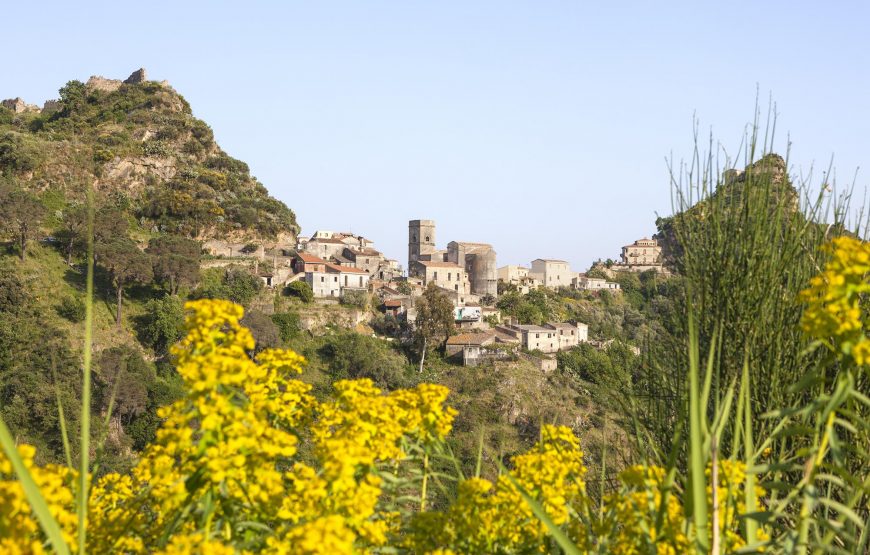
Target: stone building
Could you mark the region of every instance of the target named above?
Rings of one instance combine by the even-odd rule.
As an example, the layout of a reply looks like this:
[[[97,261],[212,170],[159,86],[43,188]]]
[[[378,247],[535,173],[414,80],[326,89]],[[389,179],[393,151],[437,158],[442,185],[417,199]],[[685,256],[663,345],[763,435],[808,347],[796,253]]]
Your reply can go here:
[[[547,354],[570,349],[582,342],[588,341],[588,325],[581,323],[547,323],[541,326],[532,325],[508,324],[496,327],[497,331],[517,338],[525,349],[530,351],[537,350]]]
[[[298,274],[304,274],[304,281],[309,284],[316,298],[340,298],[348,291],[368,291],[370,277],[368,273],[363,270],[354,267],[337,265],[308,253],[297,253],[292,262],[292,268]]]
[[[431,220],[410,220],[409,225],[409,237],[408,268],[409,276],[423,278],[424,284],[428,284],[430,276],[435,277],[436,268],[441,267],[441,281],[435,281],[437,286],[462,292],[462,285],[455,282],[455,277],[458,268],[461,281],[469,285],[465,292],[478,297],[488,295],[497,296],[497,273],[496,254],[491,245],[483,243],[461,242],[453,241],[449,243],[447,251],[436,249],[435,222]],[[454,281],[444,283],[444,275],[449,277]],[[449,264],[449,266],[437,266],[440,264]]]
[[[517,265],[507,265],[497,269],[497,276],[500,281],[511,284],[518,285],[522,279],[527,277],[529,273],[529,268]]]
[[[636,241],[630,245],[623,246],[621,256],[621,266],[631,271],[644,271],[650,269],[661,269],[662,265],[662,249],[655,239],[644,238]]]
[[[498,292],[497,287],[498,280],[497,273],[496,254],[491,245],[483,243],[461,242],[453,241],[448,244],[447,257],[448,261],[464,267],[471,283],[471,292],[476,295],[497,297]]]
[[[538,279],[543,286],[551,288],[566,287],[570,287],[574,278],[576,275],[570,269],[569,263],[563,260],[549,259],[537,259],[532,262],[532,266],[529,275]]]
[[[498,269],[498,281],[515,286],[517,291],[522,294],[527,294],[529,291],[537,289],[542,283],[538,275],[530,273],[530,269],[523,266],[513,265],[508,265]]]
[[[452,292],[464,295],[469,295],[471,291],[471,287],[467,273],[464,268],[451,262],[430,261],[422,260],[413,263],[415,276],[423,279],[424,287],[433,282],[437,286]]]

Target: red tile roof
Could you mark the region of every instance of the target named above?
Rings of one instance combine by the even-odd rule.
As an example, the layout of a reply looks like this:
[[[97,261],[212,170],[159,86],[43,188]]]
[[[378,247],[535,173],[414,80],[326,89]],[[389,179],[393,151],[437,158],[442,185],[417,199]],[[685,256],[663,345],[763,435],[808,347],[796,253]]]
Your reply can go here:
[[[326,264],[327,261],[317,256],[306,253],[299,252],[296,256],[301,260],[306,263],[317,263]]]
[[[326,263],[327,270],[342,273],[368,274],[366,271],[356,268],[344,266],[340,266],[330,263]]]
[[[390,308],[397,308],[402,306],[402,304],[401,300],[388,300],[384,301],[384,306]]]

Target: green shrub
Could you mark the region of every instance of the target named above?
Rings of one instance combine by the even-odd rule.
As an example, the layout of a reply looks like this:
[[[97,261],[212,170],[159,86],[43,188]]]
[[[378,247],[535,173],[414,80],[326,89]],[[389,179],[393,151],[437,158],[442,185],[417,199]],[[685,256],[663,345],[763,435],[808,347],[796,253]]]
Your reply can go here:
[[[299,280],[289,283],[284,289],[284,295],[296,297],[300,299],[305,303],[313,302],[314,296],[311,286],[307,282]]]
[[[299,314],[293,313],[276,313],[271,316],[272,321],[277,327],[282,341],[286,343],[295,338],[301,329]]]
[[[368,306],[369,296],[366,291],[347,291],[340,297],[341,304],[358,308],[364,309]]]
[[[233,269],[225,271],[218,268],[212,268],[202,272],[200,285],[191,295],[192,299],[210,298],[215,299],[227,299],[242,305],[246,307],[263,288],[263,283],[260,279],[241,269]]]
[[[80,298],[76,296],[70,296],[62,299],[60,303],[56,308],[59,315],[68,320],[74,323],[79,323],[84,321],[86,307],[84,301]]]
[[[178,340],[183,332],[184,316],[184,311],[181,300],[177,296],[168,295],[162,298],[150,300],[146,303],[144,313],[138,320],[139,337],[143,344],[152,348],[156,353],[165,353],[171,345]]]

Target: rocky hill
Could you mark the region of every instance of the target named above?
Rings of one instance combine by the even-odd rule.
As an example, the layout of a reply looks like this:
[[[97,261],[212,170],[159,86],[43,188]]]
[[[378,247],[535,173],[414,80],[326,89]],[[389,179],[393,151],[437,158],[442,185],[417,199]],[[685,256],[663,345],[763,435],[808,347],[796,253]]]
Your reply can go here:
[[[720,214],[735,209],[739,209],[752,204],[767,206],[771,215],[781,208],[796,215],[800,214],[798,193],[789,178],[786,161],[779,154],[769,153],[742,169],[727,169],[722,175],[714,190],[705,195],[692,206],[686,207],[675,215],[657,220],[658,233],[654,237],[663,248],[663,257],[665,264],[670,269],[679,272],[684,249],[680,241],[680,235],[685,236],[690,228],[704,225],[714,211]],[[699,191],[693,191],[696,197]]]
[[[269,195],[265,187],[251,175],[247,164],[228,155],[218,146],[209,125],[193,116],[188,102],[166,82],[149,81],[143,68],[122,81],[93,76],[86,82],[72,80],[59,90],[60,99],[46,101],[41,109],[18,98],[0,102],[0,178],[14,179],[38,195],[57,218],[62,218],[67,207],[83,202],[86,186],[92,184],[97,192],[99,205],[110,204],[128,213],[144,231],[153,233],[168,232],[202,240],[214,237],[292,244],[299,229],[293,211]]]

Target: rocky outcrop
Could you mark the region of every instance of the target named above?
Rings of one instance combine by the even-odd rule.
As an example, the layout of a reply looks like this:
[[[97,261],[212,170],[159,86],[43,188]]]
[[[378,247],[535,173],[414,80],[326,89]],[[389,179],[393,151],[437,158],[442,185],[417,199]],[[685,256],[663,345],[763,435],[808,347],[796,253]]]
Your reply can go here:
[[[48,114],[53,113],[61,109],[62,105],[60,101],[55,99],[47,100],[43,104],[42,112]]]
[[[122,82],[125,84],[137,84],[145,82],[147,80],[146,75],[146,71],[144,68],[140,68],[132,73],[127,79]]]
[[[34,111],[36,112],[40,111],[39,106],[27,104],[24,100],[19,97],[12,99],[8,99],[0,101],[0,105],[8,109],[17,114]]]
[[[113,79],[107,79],[101,76],[91,76],[85,84],[88,89],[93,90],[97,90],[105,92],[113,92],[119,89],[123,83],[121,80]]]

